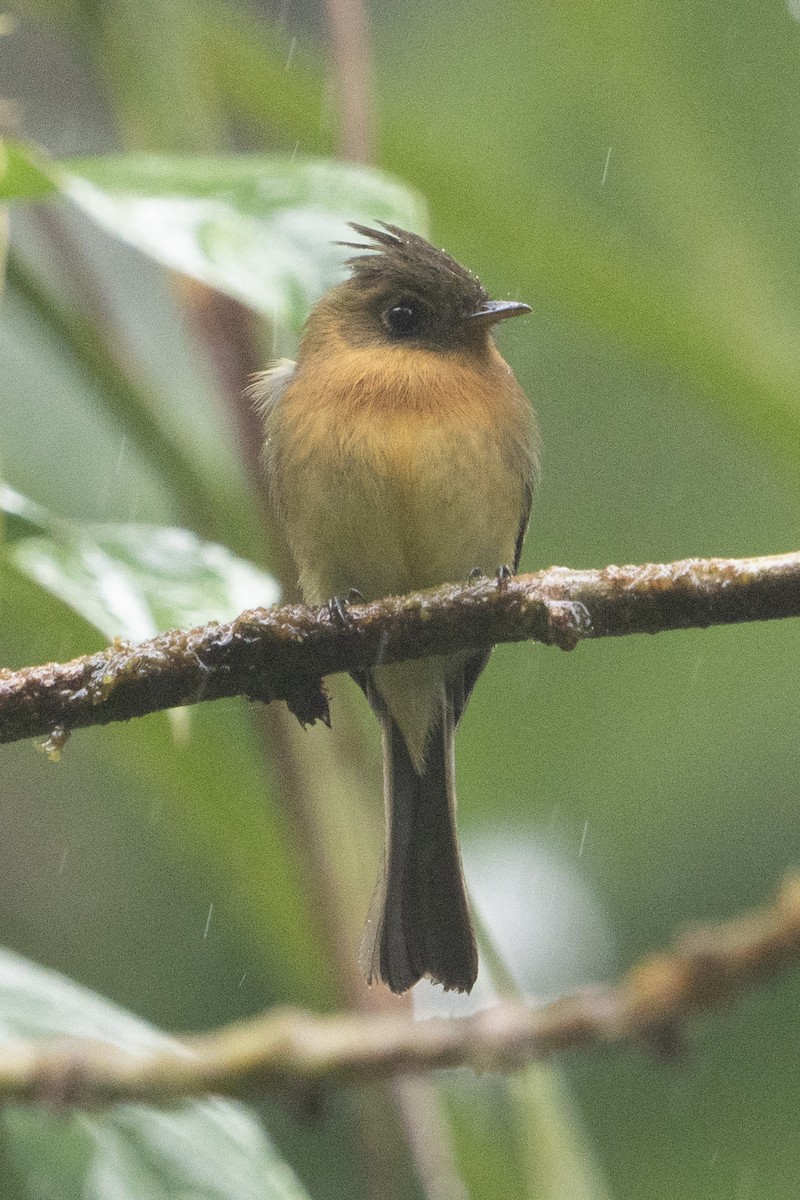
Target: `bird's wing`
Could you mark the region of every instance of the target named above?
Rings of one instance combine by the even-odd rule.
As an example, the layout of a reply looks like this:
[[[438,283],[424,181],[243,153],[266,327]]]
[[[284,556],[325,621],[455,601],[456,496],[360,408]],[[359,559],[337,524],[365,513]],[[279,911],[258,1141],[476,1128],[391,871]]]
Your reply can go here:
[[[514,574],[518,571],[524,539],[527,531],[531,512],[533,489],[532,483],[529,481],[525,487],[520,524],[515,546],[515,552],[513,566]]]
[[[257,410],[266,423],[276,403],[280,401],[281,397],[296,371],[296,363],[292,360],[284,358],[276,361],[266,370],[254,376],[252,381],[247,390],[248,395],[253,401]]]
[[[455,724],[459,721],[476,681],[487,663],[491,650],[478,650],[466,657],[461,674],[448,685],[449,699],[453,706]],[[530,519],[533,491],[532,482],[527,482],[524,489],[522,510],[520,516],[520,522],[515,547],[513,566],[514,574],[518,571],[522,548]]]

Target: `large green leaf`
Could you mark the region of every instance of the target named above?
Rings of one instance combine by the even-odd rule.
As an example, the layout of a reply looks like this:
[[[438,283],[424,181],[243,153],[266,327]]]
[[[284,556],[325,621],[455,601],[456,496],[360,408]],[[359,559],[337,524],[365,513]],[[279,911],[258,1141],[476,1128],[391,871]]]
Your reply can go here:
[[[53,194],[57,186],[56,178],[57,174],[52,163],[44,153],[31,146],[9,140],[2,143],[0,150],[0,199],[7,201],[37,200],[49,197]]]
[[[254,1118],[241,1105],[213,1098],[185,1103],[165,1113],[134,1105],[118,1106],[101,1115],[77,1115],[69,1120],[39,1111],[12,1107],[4,1110],[5,1153],[27,1195],[48,1200],[189,1200],[301,1200],[306,1195],[288,1167],[279,1157]],[[179,1044],[131,1014],[65,978],[3,949],[0,953],[0,1038],[7,1041],[20,1038],[71,1037],[99,1040],[133,1052],[180,1049]]]
[[[314,300],[339,277],[344,251],[333,243],[348,236],[347,221],[387,221],[425,230],[425,204],[416,192],[391,177],[373,169],[328,160],[285,157],[185,158],[151,156],[86,158],[57,162],[18,142],[6,146],[5,172],[0,180],[0,201],[35,200],[62,193],[102,226],[165,265],[227,293],[278,322],[299,330]]]
[[[140,641],[174,627],[188,628],[211,620],[227,621],[246,608],[276,603],[280,593],[274,578],[219,545],[203,541],[189,530],[141,525],[81,526],[59,519],[10,488],[0,485],[0,509],[9,523],[8,557],[21,572],[67,604],[108,638],[119,637]],[[33,532],[36,536],[19,536],[24,532]]]

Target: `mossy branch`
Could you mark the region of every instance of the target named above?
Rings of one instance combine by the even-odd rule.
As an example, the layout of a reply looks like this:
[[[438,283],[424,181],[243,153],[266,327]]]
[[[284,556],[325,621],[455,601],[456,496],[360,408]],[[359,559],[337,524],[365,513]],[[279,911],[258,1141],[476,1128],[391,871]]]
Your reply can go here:
[[[469,585],[448,585],[423,593],[351,606],[344,622],[325,609],[291,605],[245,612],[232,622],[167,633],[137,645],[118,642],[104,651],[66,662],[0,672],[0,743],[54,733],[56,743],[74,729],[128,719],[175,706],[237,695],[260,701],[285,700],[304,724],[328,717],[321,680],[325,675],[399,660],[529,639],[570,649],[584,638],[619,636],[800,616],[800,552],[750,559],[691,559],[668,564],[651,564],[580,571],[559,567],[502,581],[484,579]]]

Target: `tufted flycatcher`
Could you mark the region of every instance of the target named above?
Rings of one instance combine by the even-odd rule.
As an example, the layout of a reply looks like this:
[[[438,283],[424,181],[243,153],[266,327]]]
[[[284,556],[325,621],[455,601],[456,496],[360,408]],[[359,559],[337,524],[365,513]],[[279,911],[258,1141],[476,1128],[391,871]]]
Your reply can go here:
[[[426,589],[442,583],[517,568],[530,511],[537,442],[533,413],[511,370],[495,346],[492,331],[497,321],[530,311],[526,304],[491,300],[476,276],[419,236],[388,224],[375,228],[352,226],[369,244],[344,243],[362,253],[348,261],[351,277],[326,293],[315,306],[304,329],[296,364],[285,359],[261,376],[254,390],[265,420],[265,459],[274,503],[295,560],[305,601],[317,605],[356,590],[364,600]],[[385,862],[364,932],[360,961],[368,982],[383,980],[393,992],[401,993],[425,976],[451,990],[470,991],[477,976],[477,952],[460,859],[455,820],[454,731],[490,651],[480,650],[378,666],[356,676],[382,726],[386,828]]]

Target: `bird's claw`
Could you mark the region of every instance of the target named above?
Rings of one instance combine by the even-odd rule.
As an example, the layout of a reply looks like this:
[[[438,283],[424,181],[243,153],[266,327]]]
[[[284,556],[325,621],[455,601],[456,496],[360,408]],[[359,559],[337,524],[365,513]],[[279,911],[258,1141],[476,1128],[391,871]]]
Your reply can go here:
[[[329,617],[332,623],[342,628],[347,627],[350,622],[349,605],[357,603],[364,603],[364,598],[361,592],[355,588],[351,588],[345,597],[338,595],[329,598],[326,605]]]
[[[505,591],[508,582],[513,576],[512,568],[507,564],[502,564],[497,567],[495,575],[497,584],[498,591]]]
[[[341,628],[346,627],[349,621],[349,615],[347,612],[347,599],[341,596],[333,596],[328,599],[326,606],[331,623]]]

